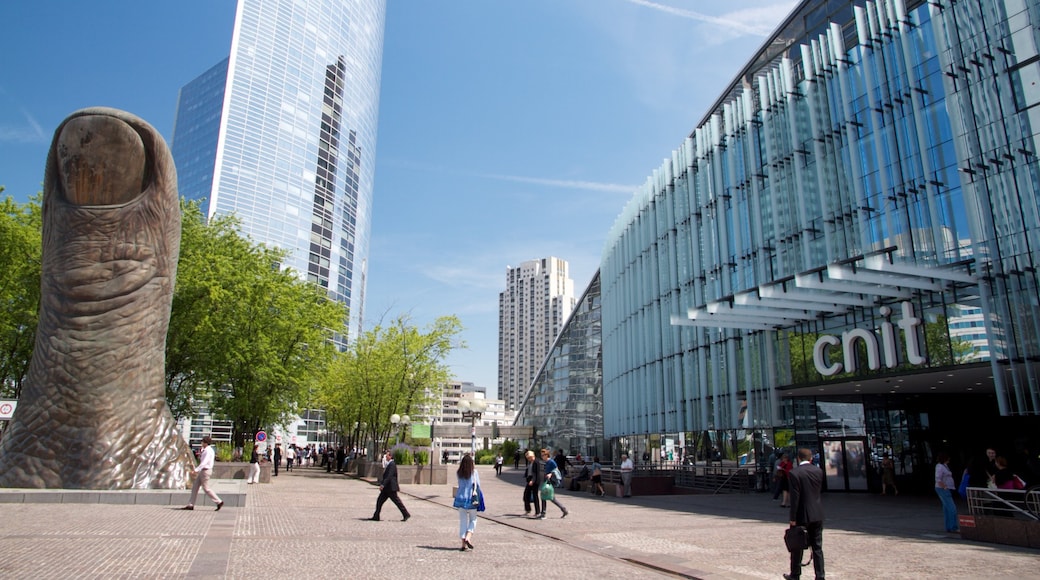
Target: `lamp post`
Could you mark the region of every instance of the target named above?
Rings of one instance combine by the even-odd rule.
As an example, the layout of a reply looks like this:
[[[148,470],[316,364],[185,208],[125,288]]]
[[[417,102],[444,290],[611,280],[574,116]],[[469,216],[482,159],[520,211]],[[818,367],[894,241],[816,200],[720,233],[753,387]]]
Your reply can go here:
[[[401,443],[401,430],[410,423],[410,418],[407,414],[402,416],[395,413],[391,415],[390,420],[396,431],[396,442]]]
[[[468,400],[470,399],[464,399],[459,402],[459,407],[462,411],[462,415],[463,419],[470,419],[471,425],[471,453],[475,459],[476,436],[475,431],[476,423],[482,416],[487,407],[487,403],[479,399]]]

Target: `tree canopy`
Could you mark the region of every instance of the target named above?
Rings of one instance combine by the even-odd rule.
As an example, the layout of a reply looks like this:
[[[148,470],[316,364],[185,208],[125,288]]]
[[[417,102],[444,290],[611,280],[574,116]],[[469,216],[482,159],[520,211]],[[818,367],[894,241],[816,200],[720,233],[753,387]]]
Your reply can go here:
[[[42,215],[38,195],[28,204],[18,204],[9,196],[0,201],[0,298],[0,396],[18,398],[27,373],[34,344],[40,295]]]
[[[452,377],[444,361],[452,349],[465,347],[458,337],[463,327],[455,316],[440,317],[424,329],[415,327],[407,316],[400,316],[387,325],[380,324],[356,337],[347,350],[337,354],[329,372],[320,383],[317,393],[317,403],[326,410],[329,429],[347,435],[348,446],[364,447],[369,442],[384,443],[392,433],[391,414],[410,415],[414,423],[440,415],[440,394],[444,384]]]

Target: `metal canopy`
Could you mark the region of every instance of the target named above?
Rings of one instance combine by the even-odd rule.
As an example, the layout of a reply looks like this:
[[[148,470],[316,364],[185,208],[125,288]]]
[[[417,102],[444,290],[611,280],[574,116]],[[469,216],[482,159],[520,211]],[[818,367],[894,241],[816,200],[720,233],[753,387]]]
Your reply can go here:
[[[941,291],[954,284],[976,284],[976,276],[970,273],[971,261],[944,267],[930,267],[907,263],[892,263],[888,252],[833,264],[794,276],[793,281],[773,282],[689,309],[685,318],[678,315],[671,316],[671,325],[752,330],[777,330],[790,327],[831,314],[841,314],[857,307],[869,307],[878,303],[879,299],[908,300],[916,293]]]

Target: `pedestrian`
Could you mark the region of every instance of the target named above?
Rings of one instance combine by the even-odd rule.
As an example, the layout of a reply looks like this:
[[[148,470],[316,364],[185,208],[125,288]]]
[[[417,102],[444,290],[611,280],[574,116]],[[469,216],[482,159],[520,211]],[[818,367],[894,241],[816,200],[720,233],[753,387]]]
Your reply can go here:
[[[214,464],[215,455],[214,450],[211,445],[212,443],[211,437],[207,435],[201,439],[200,462],[195,469],[195,478],[189,503],[181,509],[184,510],[193,510],[198,494],[200,488],[212,499],[216,506],[216,511],[220,510],[224,504],[217,494],[210,489],[209,484],[210,475]]]
[[[570,463],[567,458],[562,449],[558,449],[556,454],[553,459],[557,467],[562,475],[566,476],[568,471],[568,467]]]
[[[532,503],[534,506],[534,517],[539,517],[541,513],[541,504],[538,493],[539,494],[542,481],[542,476],[541,467],[537,462],[533,451],[527,450],[525,453],[525,458],[527,462],[525,473],[526,484],[523,496],[525,515],[530,515]]]
[[[259,446],[258,444],[254,444],[250,457],[250,473],[247,479],[247,484],[252,484],[259,481],[260,473],[260,465]]]
[[[783,453],[780,461],[777,467],[777,471],[779,475],[779,490],[782,494],[782,498],[780,507],[790,507],[790,473],[794,467],[788,453]]]
[[[602,484],[602,466],[600,463],[600,458],[595,455],[593,459],[591,481],[596,495],[601,496],[606,495]]]
[[[998,489],[1025,489],[1025,482],[1009,468],[1006,458],[999,456],[995,460],[995,464],[997,468],[994,479]]]
[[[519,467],[519,461],[521,457],[521,451],[517,448],[514,453],[514,469],[518,469]]]
[[[276,443],[274,449],[274,454],[273,467],[274,471],[273,475],[278,477],[279,468],[282,458],[282,451],[280,443]]]
[[[479,483],[480,485],[479,475],[475,467],[473,459],[470,453],[465,453],[457,471],[457,492],[452,505],[459,511],[459,535],[461,542],[460,551],[473,550],[474,546],[471,541],[475,528],[478,515],[478,506],[474,505],[473,498],[480,496]]]
[[[286,450],[285,456],[286,458],[286,472],[292,472],[295,461],[296,455],[295,445],[290,445]]]
[[[397,468],[390,451],[386,451],[384,457],[385,465],[379,488],[380,490],[374,514],[369,520],[380,521],[380,515],[382,507],[386,500],[389,498],[400,511],[405,522],[410,518],[410,514],[399,497],[398,495],[399,487]]]
[[[503,465],[504,459],[500,451],[496,456],[495,461],[495,467],[496,475],[501,476]]]
[[[632,461],[627,454],[622,454],[621,458],[622,461],[620,469],[623,486],[623,497],[627,498],[631,496],[631,484],[634,470],[634,466]]]
[[[893,490],[895,495],[899,496],[899,492],[895,482],[895,464],[889,453],[886,453],[881,463],[882,473],[882,494],[887,496],[887,489],[890,485]]]
[[[569,513],[567,509],[555,498],[555,488],[563,482],[555,480],[558,476],[553,473],[559,468],[555,461],[551,456],[551,452],[547,449],[542,449],[541,453],[544,477],[540,492],[541,504],[541,512],[540,519],[545,519],[547,516],[547,501],[550,501],[560,509],[562,513],[561,518],[565,518]]]
[[[951,490],[956,489],[952,473],[948,465],[950,460],[949,454],[941,451],[938,455],[935,470],[935,490],[941,501],[943,510],[945,528],[946,532],[953,533],[959,531],[958,524],[957,509],[952,498]]]
[[[813,452],[806,448],[800,448],[797,453],[799,464],[788,473],[790,497],[789,527],[806,526],[816,580],[825,579],[824,560],[822,541],[824,516],[821,496],[823,471],[812,463]],[[791,580],[800,578],[802,564],[801,560],[804,551],[800,549],[790,552],[790,574],[783,574],[784,579]]]

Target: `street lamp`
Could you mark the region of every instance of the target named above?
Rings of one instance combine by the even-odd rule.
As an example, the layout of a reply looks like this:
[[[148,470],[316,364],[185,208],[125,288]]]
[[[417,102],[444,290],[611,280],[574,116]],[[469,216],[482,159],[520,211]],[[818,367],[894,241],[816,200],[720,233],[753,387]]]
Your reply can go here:
[[[487,407],[487,403],[483,400],[477,399],[470,400],[464,399],[459,402],[459,407],[462,411],[462,415],[463,419],[470,419],[471,423],[471,453],[475,458],[476,436],[475,431],[476,423],[481,417]]]
[[[400,439],[401,431],[404,427],[410,423],[410,418],[407,414],[402,416],[395,413],[391,415],[390,420],[394,427],[397,432],[397,443],[400,443]],[[400,426],[401,429],[397,428]]]

